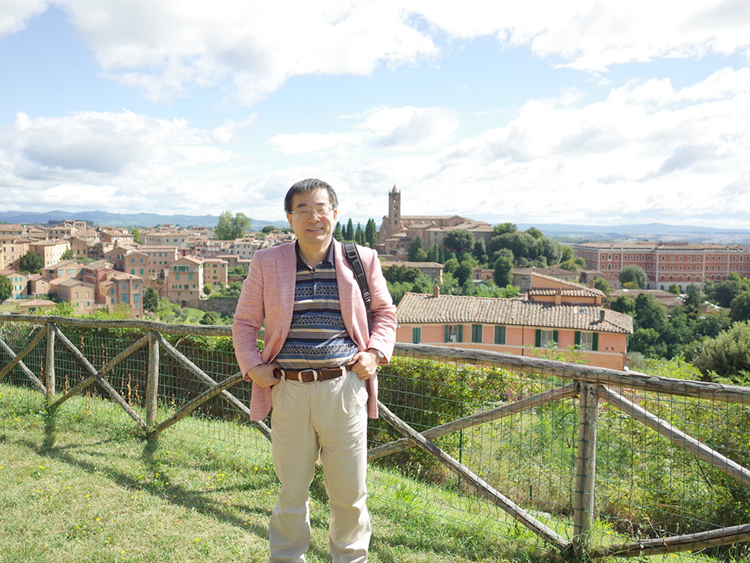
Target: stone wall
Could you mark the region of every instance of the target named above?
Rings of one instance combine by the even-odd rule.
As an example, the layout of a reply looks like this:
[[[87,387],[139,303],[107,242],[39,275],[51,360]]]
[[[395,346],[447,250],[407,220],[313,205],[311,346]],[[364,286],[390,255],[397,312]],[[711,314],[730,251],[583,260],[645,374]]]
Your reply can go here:
[[[215,299],[207,299],[199,301],[198,306],[199,309],[205,312],[212,311],[222,314],[233,315],[236,309],[238,299],[228,298],[219,298]]]

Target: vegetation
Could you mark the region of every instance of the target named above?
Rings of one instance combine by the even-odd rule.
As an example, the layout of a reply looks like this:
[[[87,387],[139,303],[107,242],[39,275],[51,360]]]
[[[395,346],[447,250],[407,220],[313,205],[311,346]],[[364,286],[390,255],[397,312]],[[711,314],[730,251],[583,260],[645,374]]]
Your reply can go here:
[[[619,279],[623,286],[624,287],[632,289],[642,289],[647,287],[648,281],[647,274],[640,266],[634,265],[626,265],[620,272]]]
[[[13,284],[7,276],[0,274],[0,303],[10,298],[13,294]]]
[[[706,339],[702,344],[702,349],[694,360],[695,366],[700,370],[704,377],[708,376],[711,380],[726,381],[741,385],[750,385],[750,322],[735,322],[729,330],[723,332],[714,338]]]
[[[39,273],[45,264],[44,259],[33,251],[29,251],[19,260],[19,268],[22,272],[33,273]]]
[[[75,259],[75,256],[72,249],[70,248],[69,248],[65,250],[61,256],[61,260],[70,260]]]
[[[234,215],[229,211],[225,211],[220,214],[218,223],[214,230],[214,238],[217,240],[233,240],[244,237],[246,232],[250,229],[251,223],[251,219],[241,212]]]
[[[159,300],[157,292],[151,287],[150,287],[145,290],[144,294],[143,305],[144,311],[149,312],[155,312],[159,305]]]
[[[42,393],[0,384],[3,456],[0,462],[0,505],[8,509],[0,511],[1,558],[18,563],[55,563],[66,560],[81,563],[138,563],[146,561],[249,562],[268,560],[267,526],[279,489],[267,441],[256,430],[239,428],[234,422],[187,418],[154,441],[145,441],[134,432],[131,420],[115,405],[99,400],[73,398],[53,416],[45,412]],[[543,563],[549,561],[526,532],[509,525],[503,533],[495,524],[496,512],[486,510],[458,519],[455,507],[464,503],[457,493],[408,479],[389,469],[371,469],[369,508],[377,538],[373,540],[369,560],[373,563],[462,563],[466,561]],[[310,563],[329,562],[327,500],[322,475],[318,473],[311,487],[312,545],[307,557]],[[222,437],[234,436],[230,447]]]

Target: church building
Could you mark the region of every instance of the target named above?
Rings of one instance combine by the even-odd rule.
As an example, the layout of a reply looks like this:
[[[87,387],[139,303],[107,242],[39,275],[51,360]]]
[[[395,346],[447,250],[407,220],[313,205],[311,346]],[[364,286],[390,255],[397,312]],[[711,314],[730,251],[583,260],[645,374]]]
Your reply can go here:
[[[402,260],[406,259],[411,242],[419,236],[422,240],[424,248],[428,250],[434,243],[443,249],[443,239],[448,232],[457,229],[465,229],[471,232],[475,238],[483,238],[488,245],[493,234],[493,227],[488,223],[481,221],[477,221],[456,215],[448,216],[403,216],[401,212],[401,193],[395,185],[388,195],[388,215],[384,217],[378,233],[377,249],[380,254],[395,256]]]

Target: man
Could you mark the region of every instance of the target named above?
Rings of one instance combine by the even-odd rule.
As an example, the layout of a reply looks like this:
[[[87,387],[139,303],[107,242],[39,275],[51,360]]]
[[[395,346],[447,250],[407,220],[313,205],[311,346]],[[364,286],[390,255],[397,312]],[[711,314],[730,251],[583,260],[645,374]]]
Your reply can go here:
[[[332,237],[337,218],[337,197],[331,186],[321,180],[309,179],[294,184],[285,195],[285,212],[298,241],[259,251],[252,260],[237,307],[232,331],[237,358],[245,380],[252,381],[251,419],[263,420],[271,409],[272,447],[275,470],[282,487],[269,524],[270,562],[303,562],[310,542],[309,489],[319,455],[323,465],[330,510],[329,541],[333,562],[366,562],[371,532],[366,504],[367,416],[377,417],[377,365],[389,362],[395,341],[396,313],[375,251],[359,248],[371,292],[372,332],[368,333],[367,313],[361,291],[343,253],[342,245]],[[257,351],[257,333],[265,319],[264,351]]]

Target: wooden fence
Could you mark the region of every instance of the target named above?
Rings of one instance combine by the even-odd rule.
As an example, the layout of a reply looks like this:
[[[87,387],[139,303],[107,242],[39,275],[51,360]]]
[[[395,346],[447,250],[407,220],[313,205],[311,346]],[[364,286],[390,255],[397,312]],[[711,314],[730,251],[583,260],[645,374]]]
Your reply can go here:
[[[386,405],[379,403],[381,416],[404,437],[369,449],[368,456],[373,460],[416,447],[426,452],[458,476],[476,492],[503,510],[568,559],[644,556],[721,546],[750,540],[750,523],[681,535],[644,539],[629,543],[592,547],[591,534],[595,511],[595,486],[597,474],[597,438],[600,404],[605,403],[644,425],[746,487],[750,486],[750,470],[655,415],[623,396],[624,389],[701,399],[717,403],[750,405],[750,388],[697,381],[668,379],[634,372],[624,372],[582,365],[483,351],[397,343],[396,356],[416,357],[449,364],[497,366],[519,373],[540,373],[571,381],[565,385],[549,389],[418,432],[393,413]],[[133,419],[146,436],[156,436],[213,398],[219,397],[250,420],[247,403],[229,391],[243,380],[239,371],[217,381],[168,341],[164,335],[231,336],[230,328],[225,326],[173,325],[140,320],[124,321],[12,315],[0,317],[0,381],[17,369],[46,397],[48,410],[53,411],[95,383]],[[573,536],[569,541],[539,520],[531,510],[525,510],[434,443],[438,438],[569,398],[578,398],[578,433],[573,491]],[[143,335],[97,369],[81,350],[60,330],[61,326],[89,329],[129,329],[141,331]],[[172,357],[204,387],[165,420],[157,423],[158,391],[163,352]],[[148,350],[144,420],[108,380],[108,374],[125,359],[143,348]],[[56,381],[56,350],[60,345],[80,363],[89,376],[61,394]],[[16,352],[2,339],[6,328],[20,325],[29,327],[26,346]],[[35,374],[23,361],[44,340],[43,373]],[[252,422],[266,438],[271,439],[270,429],[264,422]]]

